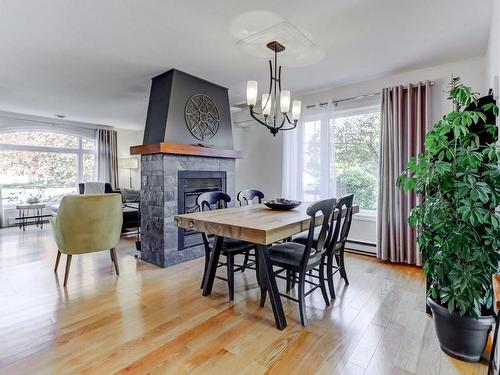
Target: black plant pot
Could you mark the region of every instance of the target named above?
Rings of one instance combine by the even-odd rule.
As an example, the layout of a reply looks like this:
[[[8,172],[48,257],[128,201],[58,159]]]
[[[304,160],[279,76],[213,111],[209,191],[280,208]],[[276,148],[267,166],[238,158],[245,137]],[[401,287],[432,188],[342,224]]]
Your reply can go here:
[[[493,316],[483,316],[476,320],[470,317],[462,316],[455,312],[449,313],[448,309],[440,305],[428,296],[427,303],[432,312],[434,324],[441,349],[449,355],[464,361],[471,362],[479,362],[487,343],[488,335],[495,320]]]

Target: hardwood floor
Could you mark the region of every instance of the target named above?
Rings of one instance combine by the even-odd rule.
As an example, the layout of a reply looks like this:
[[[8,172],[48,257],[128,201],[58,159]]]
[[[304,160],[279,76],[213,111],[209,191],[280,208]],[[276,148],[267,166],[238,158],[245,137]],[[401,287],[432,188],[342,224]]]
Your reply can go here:
[[[0,229],[0,374],[110,374],[114,373],[149,374],[343,374],[486,374],[486,362],[468,364],[452,359],[439,349],[432,322],[425,314],[424,303],[425,294],[420,269],[381,263],[371,258],[348,254],[346,262],[351,285],[347,287],[336,277],[337,300],[326,309],[320,293],[314,293],[306,299],[310,325],[306,328],[301,327],[297,304],[283,299],[289,326],[283,331],[276,330],[269,302],[263,309],[258,307],[258,287],[252,270],[236,275],[235,302],[227,301],[226,283],[217,279],[211,297],[202,297],[199,286],[203,263],[200,259],[163,270],[133,258],[133,241],[122,240],[117,248],[120,276],[116,276],[108,252],[74,256],[67,289],[62,288],[63,269],[56,277],[53,272],[57,251],[48,228],[43,231],[30,226],[24,233],[16,228]]]

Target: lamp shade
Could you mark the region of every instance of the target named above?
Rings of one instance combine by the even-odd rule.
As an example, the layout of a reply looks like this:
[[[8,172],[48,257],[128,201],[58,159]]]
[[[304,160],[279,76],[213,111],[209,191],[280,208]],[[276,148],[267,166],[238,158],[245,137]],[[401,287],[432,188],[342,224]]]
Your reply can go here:
[[[137,169],[139,166],[138,159],[136,158],[123,158],[125,159],[120,159],[120,168],[127,169]]]
[[[270,98],[269,94],[266,93],[262,95],[262,104],[261,102],[262,109],[262,113],[266,116],[267,116],[271,113],[272,101],[271,96]]]
[[[284,90],[280,92],[280,108],[282,113],[286,113],[289,111],[290,107],[290,91],[286,90]]]
[[[258,86],[257,81],[248,81],[247,84],[247,104],[250,106],[255,106],[256,102],[257,102]]]
[[[292,106],[292,120],[294,121],[298,121],[300,117],[301,113],[301,101],[299,100],[294,100]]]

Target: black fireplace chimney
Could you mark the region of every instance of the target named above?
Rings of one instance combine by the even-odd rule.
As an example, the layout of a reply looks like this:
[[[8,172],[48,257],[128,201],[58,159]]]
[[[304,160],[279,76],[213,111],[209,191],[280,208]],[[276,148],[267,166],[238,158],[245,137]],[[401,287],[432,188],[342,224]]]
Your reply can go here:
[[[152,79],[152,83],[143,142],[144,145],[162,142],[180,144],[211,146],[223,149],[234,149],[228,94],[228,89],[215,84],[180,71],[172,69]]]

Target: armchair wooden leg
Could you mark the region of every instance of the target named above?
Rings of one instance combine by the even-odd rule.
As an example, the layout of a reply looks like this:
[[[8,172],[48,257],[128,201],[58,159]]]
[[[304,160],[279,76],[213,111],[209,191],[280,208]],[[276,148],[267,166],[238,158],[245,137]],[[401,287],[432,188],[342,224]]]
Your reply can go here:
[[[65,272],[64,283],[64,287],[66,287],[68,279],[71,262],[72,256],[73,255],[69,254],[67,256]]]
[[[111,248],[113,249],[110,249],[111,258],[114,264],[115,268],[116,274],[119,275],[119,269],[116,254],[115,248]]]
[[[60,261],[61,253],[58,248],[58,250],[56,260],[55,266],[54,268],[54,272],[57,272],[58,266]]]

